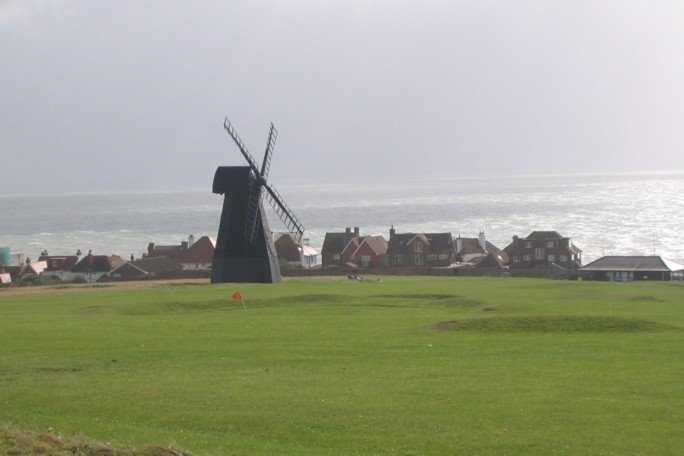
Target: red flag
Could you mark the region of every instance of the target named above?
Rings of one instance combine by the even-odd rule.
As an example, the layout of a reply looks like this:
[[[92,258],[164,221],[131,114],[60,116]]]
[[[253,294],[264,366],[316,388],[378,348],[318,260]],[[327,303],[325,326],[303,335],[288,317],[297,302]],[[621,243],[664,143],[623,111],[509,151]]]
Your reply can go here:
[[[236,291],[236,292],[232,294],[232,299],[235,300],[242,300],[242,297],[239,291]]]

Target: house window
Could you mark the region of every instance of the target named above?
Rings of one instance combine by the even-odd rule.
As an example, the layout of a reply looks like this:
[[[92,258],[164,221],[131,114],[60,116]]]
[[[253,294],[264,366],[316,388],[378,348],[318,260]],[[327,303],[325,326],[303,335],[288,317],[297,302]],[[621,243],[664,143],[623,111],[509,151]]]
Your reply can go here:
[[[420,254],[416,254],[414,264],[417,265],[423,265],[424,263],[423,258]]]
[[[555,262],[555,255],[553,254],[549,254],[548,257],[548,262]]]
[[[524,258],[525,261],[530,261],[531,259],[531,255],[525,255]]]
[[[567,262],[567,255],[560,255],[559,257],[559,261],[562,262]]]
[[[543,254],[545,253],[543,248],[535,248],[535,259],[538,260],[543,260],[545,255]]]
[[[554,246],[554,241],[547,241],[546,246],[549,248],[553,248]]]
[[[417,253],[422,253],[423,251],[423,244],[419,241],[418,241],[414,243],[414,252]]]
[[[514,256],[513,258],[513,262],[520,262],[520,257],[518,256]]]
[[[340,260],[340,254],[334,254],[333,256],[334,260]]]
[[[533,246],[533,242],[531,241],[527,241],[526,244],[526,248],[531,249]]]
[[[427,257],[428,260],[436,260],[438,259],[438,255],[434,254],[428,254]]]
[[[361,257],[361,261],[362,267],[366,267],[370,266],[371,261],[371,257],[368,255],[364,255]]]
[[[404,255],[402,254],[396,254],[395,257],[395,262],[398,263],[403,263],[404,261]]]
[[[352,253],[350,256],[350,260],[355,260],[355,253]]]

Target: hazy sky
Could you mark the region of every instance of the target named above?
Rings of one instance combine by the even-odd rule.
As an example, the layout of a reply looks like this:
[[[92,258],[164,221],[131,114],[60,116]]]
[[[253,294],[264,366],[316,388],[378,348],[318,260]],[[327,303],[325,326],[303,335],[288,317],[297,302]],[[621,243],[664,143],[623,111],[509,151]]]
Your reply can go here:
[[[170,1],[0,0],[0,193],[203,188],[210,189],[215,166],[245,163],[221,126],[225,115],[233,122],[258,161],[263,152],[270,120],[280,131],[271,174],[273,183],[311,180],[405,176],[416,178],[518,174],[665,170],[684,169],[684,1],[658,1],[528,1],[328,0]]]

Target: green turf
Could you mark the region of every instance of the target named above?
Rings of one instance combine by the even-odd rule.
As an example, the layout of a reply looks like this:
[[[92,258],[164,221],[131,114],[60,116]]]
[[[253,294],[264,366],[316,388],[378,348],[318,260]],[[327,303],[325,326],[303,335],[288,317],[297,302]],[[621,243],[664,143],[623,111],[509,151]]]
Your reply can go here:
[[[0,292],[0,425],[33,430],[52,428],[63,435],[78,434],[120,446],[171,445],[202,454],[681,454],[684,443],[684,283],[642,283],[621,284],[501,278],[384,277],[359,283],[346,280],[298,280],[276,285],[161,286],[143,290],[95,289],[89,292],[61,291],[55,295],[13,296]],[[248,311],[229,297],[238,288],[244,296]]]

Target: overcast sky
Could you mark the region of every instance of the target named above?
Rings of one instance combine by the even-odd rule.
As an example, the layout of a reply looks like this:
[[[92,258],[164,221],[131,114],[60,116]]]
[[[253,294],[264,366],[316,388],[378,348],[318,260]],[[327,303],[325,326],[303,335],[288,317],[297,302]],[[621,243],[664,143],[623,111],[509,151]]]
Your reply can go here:
[[[323,180],[391,176],[416,178],[554,173],[684,170],[684,3],[680,1],[562,1],[336,0],[162,1],[0,0],[0,191],[4,193],[201,188],[209,189],[216,165],[244,165],[244,160],[221,127],[225,115],[234,123],[257,161],[261,159],[270,120],[281,131],[272,162],[271,181],[277,184],[306,179]]]

